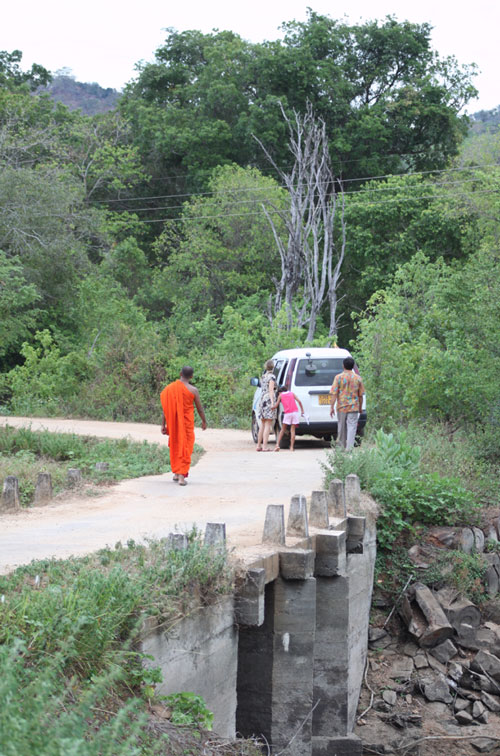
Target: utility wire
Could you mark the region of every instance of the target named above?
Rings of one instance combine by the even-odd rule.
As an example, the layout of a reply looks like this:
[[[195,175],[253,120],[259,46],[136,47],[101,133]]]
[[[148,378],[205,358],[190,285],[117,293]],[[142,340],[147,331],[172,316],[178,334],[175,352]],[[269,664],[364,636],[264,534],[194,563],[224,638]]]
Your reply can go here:
[[[128,197],[107,199],[98,201],[100,204],[117,202],[122,203],[146,200],[151,201],[161,199],[173,199],[185,197],[188,198],[194,197],[215,196],[226,194],[234,194],[244,192],[267,192],[270,188],[254,187],[247,187],[247,188],[200,192],[155,195],[151,196]],[[472,166],[456,168],[437,169],[433,170],[417,172],[410,172],[399,174],[390,174],[369,176],[357,179],[349,179],[343,180],[339,178],[334,180],[342,184],[346,184],[355,181],[372,181],[390,178],[419,177],[424,175],[450,173],[488,169],[497,169],[500,167],[495,164],[485,164]],[[360,190],[344,193],[358,193],[369,190],[360,189]],[[276,188],[286,188],[284,184],[279,184]],[[322,183],[333,183],[330,181]]]
[[[262,211],[260,212],[237,213],[197,216],[181,216],[174,218],[152,219],[142,219],[135,221],[139,223],[167,223],[202,220],[215,220],[221,218],[247,217],[263,215]],[[413,196],[400,197],[383,200],[369,201],[366,206],[370,207],[397,202],[425,201],[423,200],[434,201],[441,199],[451,199],[447,193],[440,195],[425,195],[417,197]],[[480,190],[472,194],[457,194],[453,195],[452,199],[460,197],[469,198],[487,194],[500,194],[500,189],[494,190]],[[268,211],[270,214],[279,215],[279,211]]]
[[[338,159],[331,161],[336,165],[342,166],[350,164],[365,162],[371,160],[370,156],[366,156],[360,158]],[[404,153],[386,153],[382,156],[385,159],[393,157],[415,157],[428,154],[427,150]],[[150,181],[164,181],[189,177],[193,175],[189,173],[182,174],[174,174],[170,176],[151,177]],[[200,169],[202,172],[209,173],[216,167],[214,165],[212,168]],[[276,173],[277,169],[273,167],[268,168]],[[361,180],[363,179],[350,179],[352,181]],[[258,166],[250,166],[256,168]]]
[[[124,212],[156,212],[162,210],[167,210],[180,209],[184,208],[186,203],[177,205],[166,205],[145,207],[135,208],[135,207],[124,210]],[[391,187],[387,186],[376,189],[361,189],[358,191],[350,191],[338,193],[345,195],[353,195],[357,196],[367,194],[372,194],[385,193],[397,191],[397,187]],[[274,198],[268,197],[255,197],[239,200],[227,201],[226,206],[230,206],[260,203],[270,201]],[[471,183],[474,183],[479,179],[475,178],[444,182],[435,182],[431,187],[460,186],[464,186]],[[423,185],[419,185],[426,191],[427,187]],[[219,194],[211,198],[217,200]],[[251,189],[247,189],[242,191],[251,191]]]

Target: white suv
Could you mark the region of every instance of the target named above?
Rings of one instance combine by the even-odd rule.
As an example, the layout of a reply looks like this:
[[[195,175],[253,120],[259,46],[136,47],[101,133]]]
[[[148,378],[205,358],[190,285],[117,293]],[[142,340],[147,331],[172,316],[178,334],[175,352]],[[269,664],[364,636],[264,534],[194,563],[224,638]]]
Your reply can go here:
[[[305,417],[301,417],[296,431],[297,435],[309,435],[329,441],[337,436],[337,416],[330,417],[330,397],[329,392],[335,376],[343,371],[343,360],[351,355],[348,350],[339,348],[299,348],[279,351],[273,357],[277,387],[283,385],[299,397],[304,407]],[[261,391],[259,378],[252,378],[250,383],[257,387],[254,395],[252,407],[252,435],[256,444],[260,423],[258,412]],[[366,421],[366,397],[364,397],[362,410],[358,422],[357,434],[358,440],[363,434]],[[279,433],[283,411],[280,403],[278,416],[275,426],[275,433]]]

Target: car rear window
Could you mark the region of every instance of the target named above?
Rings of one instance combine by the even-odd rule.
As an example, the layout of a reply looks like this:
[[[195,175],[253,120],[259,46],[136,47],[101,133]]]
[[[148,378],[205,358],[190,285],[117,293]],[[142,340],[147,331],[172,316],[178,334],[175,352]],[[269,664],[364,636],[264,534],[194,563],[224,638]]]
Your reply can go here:
[[[301,359],[298,363],[295,381],[295,386],[331,386],[335,376],[343,370],[343,358],[325,358],[323,359]]]

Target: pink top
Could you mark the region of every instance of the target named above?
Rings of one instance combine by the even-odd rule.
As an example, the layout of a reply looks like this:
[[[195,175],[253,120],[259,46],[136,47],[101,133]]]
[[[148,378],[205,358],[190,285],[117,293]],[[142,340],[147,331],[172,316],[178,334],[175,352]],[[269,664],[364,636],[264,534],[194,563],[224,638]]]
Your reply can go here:
[[[299,411],[298,410],[297,404],[294,397],[293,392],[289,391],[288,392],[284,392],[280,394],[283,407],[285,415],[286,414],[295,412]]]

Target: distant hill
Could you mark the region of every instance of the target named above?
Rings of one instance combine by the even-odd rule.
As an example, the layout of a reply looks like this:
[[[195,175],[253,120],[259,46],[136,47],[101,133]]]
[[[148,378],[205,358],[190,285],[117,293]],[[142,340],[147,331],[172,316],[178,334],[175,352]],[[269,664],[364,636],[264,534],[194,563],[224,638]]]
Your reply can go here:
[[[77,82],[71,74],[56,72],[51,83],[38,89],[38,93],[45,92],[49,94],[52,99],[65,105],[71,110],[80,109],[85,115],[93,115],[106,112],[115,108],[120,93],[112,88],[104,88],[96,83]]]
[[[500,125],[500,105],[490,110],[482,110],[475,113],[470,116],[471,120],[471,129],[473,133],[482,133],[486,131],[497,131]]]

